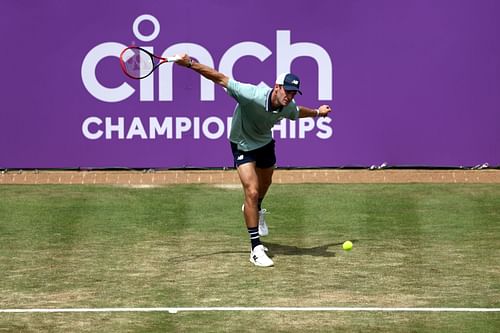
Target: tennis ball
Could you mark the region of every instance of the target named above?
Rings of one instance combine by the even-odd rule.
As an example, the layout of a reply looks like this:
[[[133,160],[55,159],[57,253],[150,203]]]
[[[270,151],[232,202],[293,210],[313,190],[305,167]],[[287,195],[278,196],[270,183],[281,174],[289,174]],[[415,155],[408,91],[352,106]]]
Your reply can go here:
[[[351,241],[345,241],[342,246],[342,248],[346,251],[350,251],[352,249],[353,245]]]

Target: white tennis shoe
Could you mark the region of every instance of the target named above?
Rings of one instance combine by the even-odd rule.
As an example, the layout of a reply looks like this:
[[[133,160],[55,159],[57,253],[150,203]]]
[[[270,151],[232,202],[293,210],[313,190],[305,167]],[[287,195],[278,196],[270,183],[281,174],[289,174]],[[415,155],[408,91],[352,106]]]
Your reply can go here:
[[[265,220],[265,214],[269,214],[268,213],[266,209],[261,209],[259,212],[259,222],[258,226],[259,230],[259,236],[264,237],[264,236],[268,236],[269,232],[268,227]],[[244,205],[243,203],[241,210],[242,208],[242,212],[244,212]]]
[[[274,265],[274,262],[267,256],[265,247],[262,245],[258,245],[251,251],[250,256],[250,262],[254,264],[255,266],[264,267],[270,267]]]

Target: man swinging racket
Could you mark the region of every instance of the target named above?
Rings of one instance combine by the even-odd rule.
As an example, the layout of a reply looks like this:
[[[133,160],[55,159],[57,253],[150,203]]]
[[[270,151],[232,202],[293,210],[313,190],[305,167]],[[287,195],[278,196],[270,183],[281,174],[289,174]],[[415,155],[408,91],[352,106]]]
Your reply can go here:
[[[260,87],[253,85],[239,82],[203,64],[196,62],[186,54],[182,54],[176,64],[190,68],[206,78],[223,87],[238,103],[234,111],[230,134],[230,142],[235,164],[244,192],[244,203],[242,208],[251,243],[250,261],[257,266],[266,267],[273,266],[273,262],[266,254],[267,249],[261,244],[260,237],[268,235],[268,229],[264,217],[265,210],[261,208],[262,202],[271,184],[276,159],[275,154],[275,143],[272,137],[271,129],[277,122],[283,118],[294,120],[305,117],[325,117],[332,111],[329,105],[323,105],[316,109],[296,105],[293,99],[297,92],[301,94],[299,77],[290,73],[281,74],[277,79],[273,88]]]

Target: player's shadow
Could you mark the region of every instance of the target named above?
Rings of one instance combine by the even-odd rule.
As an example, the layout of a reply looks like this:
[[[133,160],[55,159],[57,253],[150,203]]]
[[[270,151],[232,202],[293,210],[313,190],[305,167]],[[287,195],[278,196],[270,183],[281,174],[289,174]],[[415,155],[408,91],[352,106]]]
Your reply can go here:
[[[344,243],[331,243],[319,246],[311,247],[301,247],[290,245],[286,245],[274,243],[265,242],[264,245],[269,248],[269,255],[272,257],[276,255],[302,256],[307,255],[312,256],[331,257],[335,257],[335,252],[331,251],[329,247],[335,247],[340,246]]]
[[[331,247],[341,247],[344,242],[334,243],[330,243],[314,247],[301,247],[290,245],[285,245],[276,243],[264,242],[263,243],[269,250],[268,254],[271,258],[277,255],[300,256],[308,255],[309,256],[334,257],[337,256],[335,252],[330,250]],[[218,252],[213,252],[201,254],[194,254],[178,256],[167,259],[167,262],[175,263],[194,260],[206,257],[210,257],[218,255],[239,254],[248,254],[248,251],[216,251]],[[353,244],[358,240],[352,240]]]

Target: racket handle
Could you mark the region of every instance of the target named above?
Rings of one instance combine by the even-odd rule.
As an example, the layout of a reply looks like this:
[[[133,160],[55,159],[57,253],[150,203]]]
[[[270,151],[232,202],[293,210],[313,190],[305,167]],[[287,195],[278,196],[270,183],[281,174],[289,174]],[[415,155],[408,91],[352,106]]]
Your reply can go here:
[[[169,62],[176,62],[182,59],[179,55],[174,55],[176,56],[170,56],[166,57],[166,60]]]

